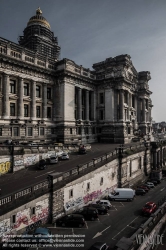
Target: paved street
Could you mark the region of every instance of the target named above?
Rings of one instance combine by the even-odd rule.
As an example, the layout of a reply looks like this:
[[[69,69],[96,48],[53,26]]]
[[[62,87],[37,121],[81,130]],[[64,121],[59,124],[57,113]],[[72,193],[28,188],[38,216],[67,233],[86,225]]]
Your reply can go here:
[[[137,196],[133,202],[111,202],[113,206],[109,211],[107,215],[99,215],[99,219],[95,221],[86,221],[86,226],[83,228],[70,228],[54,227],[50,226],[52,234],[56,235],[60,235],[62,236],[57,238],[62,241],[65,237],[70,240],[77,239],[77,242],[71,243],[76,244],[83,244],[84,246],[78,246],[74,248],[64,247],[58,247],[58,249],[64,249],[62,250],[73,249],[81,249],[85,250],[89,248],[92,244],[98,241],[102,241],[107,243],[113,249],[117,242],[123,237],[130,237],[139,227],[142,224],[149,218],[142,216],[140,212],[142,207],[144,206],[146,202],[151,201],[157,202],[161,200],[166,194],[166,182],[164,179],[161,184],[157,185],[154,189],[152,189],[144,196]],[[80,237],[73,237],[73,235],[80,235]],[[165,248],[161,248],[161,250],[166,249],[166,244]],[[62,242],[57,243],[62,245]]]
[[[70,157],[69,161],[59,161],[58,164],[53,164],[48,166],[48,168],[44,170],[40,170],[35,166],[28,167],[27,169],[22,170],[12,173],[5,174],[1,176],[0,177],[0,187],[2,190],[2,196],[18,190],[22,189],[35,183],[40,182],[46,178],[49,173],[61,172],[65,172],[75,167],[79,164],[82,164],[90,161],[94,158],[96,158],[105,154],[109,152],[114,151],[115,147],[119,146],[119,144],[100,144],[96,143],[91,145],[91,150],[86,153],[88,154],[84,155],[80,155],[76,153],[75,154],[71,154]]]

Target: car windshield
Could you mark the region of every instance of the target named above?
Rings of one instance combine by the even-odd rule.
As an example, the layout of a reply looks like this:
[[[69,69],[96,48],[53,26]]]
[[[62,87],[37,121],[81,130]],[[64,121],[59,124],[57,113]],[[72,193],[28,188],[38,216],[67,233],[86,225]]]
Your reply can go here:
[[[146,206],[144,207],[149,209],[153,206],[149,205],[145,205]]]

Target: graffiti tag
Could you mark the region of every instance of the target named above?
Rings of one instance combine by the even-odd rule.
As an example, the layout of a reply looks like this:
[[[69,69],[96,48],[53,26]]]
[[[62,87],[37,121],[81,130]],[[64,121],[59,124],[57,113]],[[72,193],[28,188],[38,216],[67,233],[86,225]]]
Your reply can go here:
[[[3,163],[4,162],[0,163],[0,173],[3,174],[9,172],[11,164],[8,160],[7,162]]]

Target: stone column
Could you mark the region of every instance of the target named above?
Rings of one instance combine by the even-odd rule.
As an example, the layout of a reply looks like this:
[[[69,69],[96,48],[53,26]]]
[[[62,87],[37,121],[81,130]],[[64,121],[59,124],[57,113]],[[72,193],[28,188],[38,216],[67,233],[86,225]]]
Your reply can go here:
[[[138,110],[137,103],[137,98],[138,97],[134,96],[134,106],[136,114],[136,120],[135,120],[137,123],[137,115],[138,111],[136,110]]]
[[[80,88],[78,88],[78,120],[82,120],[82,89]]]
[[[122,90],[120,90],[120,97],[119,101],[120,109],[120,120],[122,120],[123,122],[124,116],[124,91]]]
[[[24,116],[24,111],[23,96],[23,84],[24,86],[23,78],[19,78],[19,91],[17,92],[19,92],[18,107],[18,118],[22,119]]]
[[[131,93],[127,92],[127,102],[128,106],[127,111],[127,120],[130,120],[129,114],[130,106],[130,94]]]
[[[90,121],[89,120],[89,92],[90,91],[86,90],[86,120]]]
[[[5,74],[3,76],[3,117],[4,119],[8,119],[10,115],[10,111],[9,96],[9,75]]]
[[[32,81],[31,86],[31,91],[32,89],[31,94],[31,100],[32,98],[31,103],[31,119],[35,119],[36,117],[36,82],[34,81]]]
[[[143,97],[142,102],[142,122],[145,122],[146,121],[145,112],[145,99]]]
[[[93,120],[93,122],[96,118],[96,95],[94,91],[92,91],[91,94],[91,120]]]
[[[141,120],[141,100],[142,99],[138,98],[137,103],[137,121],[140,122]]]
[[[43,103],[42,101],[43,109],[43,119],[47,118],[47,84],[44,83],[43,86],[43,93],[42,91],[43,99]]]

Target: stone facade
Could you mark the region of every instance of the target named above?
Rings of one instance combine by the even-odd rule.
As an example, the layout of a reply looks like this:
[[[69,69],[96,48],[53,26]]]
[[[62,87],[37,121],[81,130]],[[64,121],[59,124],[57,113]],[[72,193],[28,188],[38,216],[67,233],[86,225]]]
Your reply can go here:
[[[116,143],[125,143],[130,142],[136,133],[144,134],[151,134],[151,115],[152,103],[150,97],[152,93],[149,89],[148,81],[151,79],[149,72],[137,72],[133,65],[129,55],[121,55],[114,58],[108,58],[104,61],[94,64],[92,70],[80,66],[70,59],[59,59],[60,48],[47,20],[43,17],[40,9],[38,9],[35,16],[30,19],[24,31],[24,36],[20,37],[19,45],[0,37],[0,140],[11,139],[21,141],[44,141],[48,142],[53,141],[69,144],[90,143],[98,141]]]

